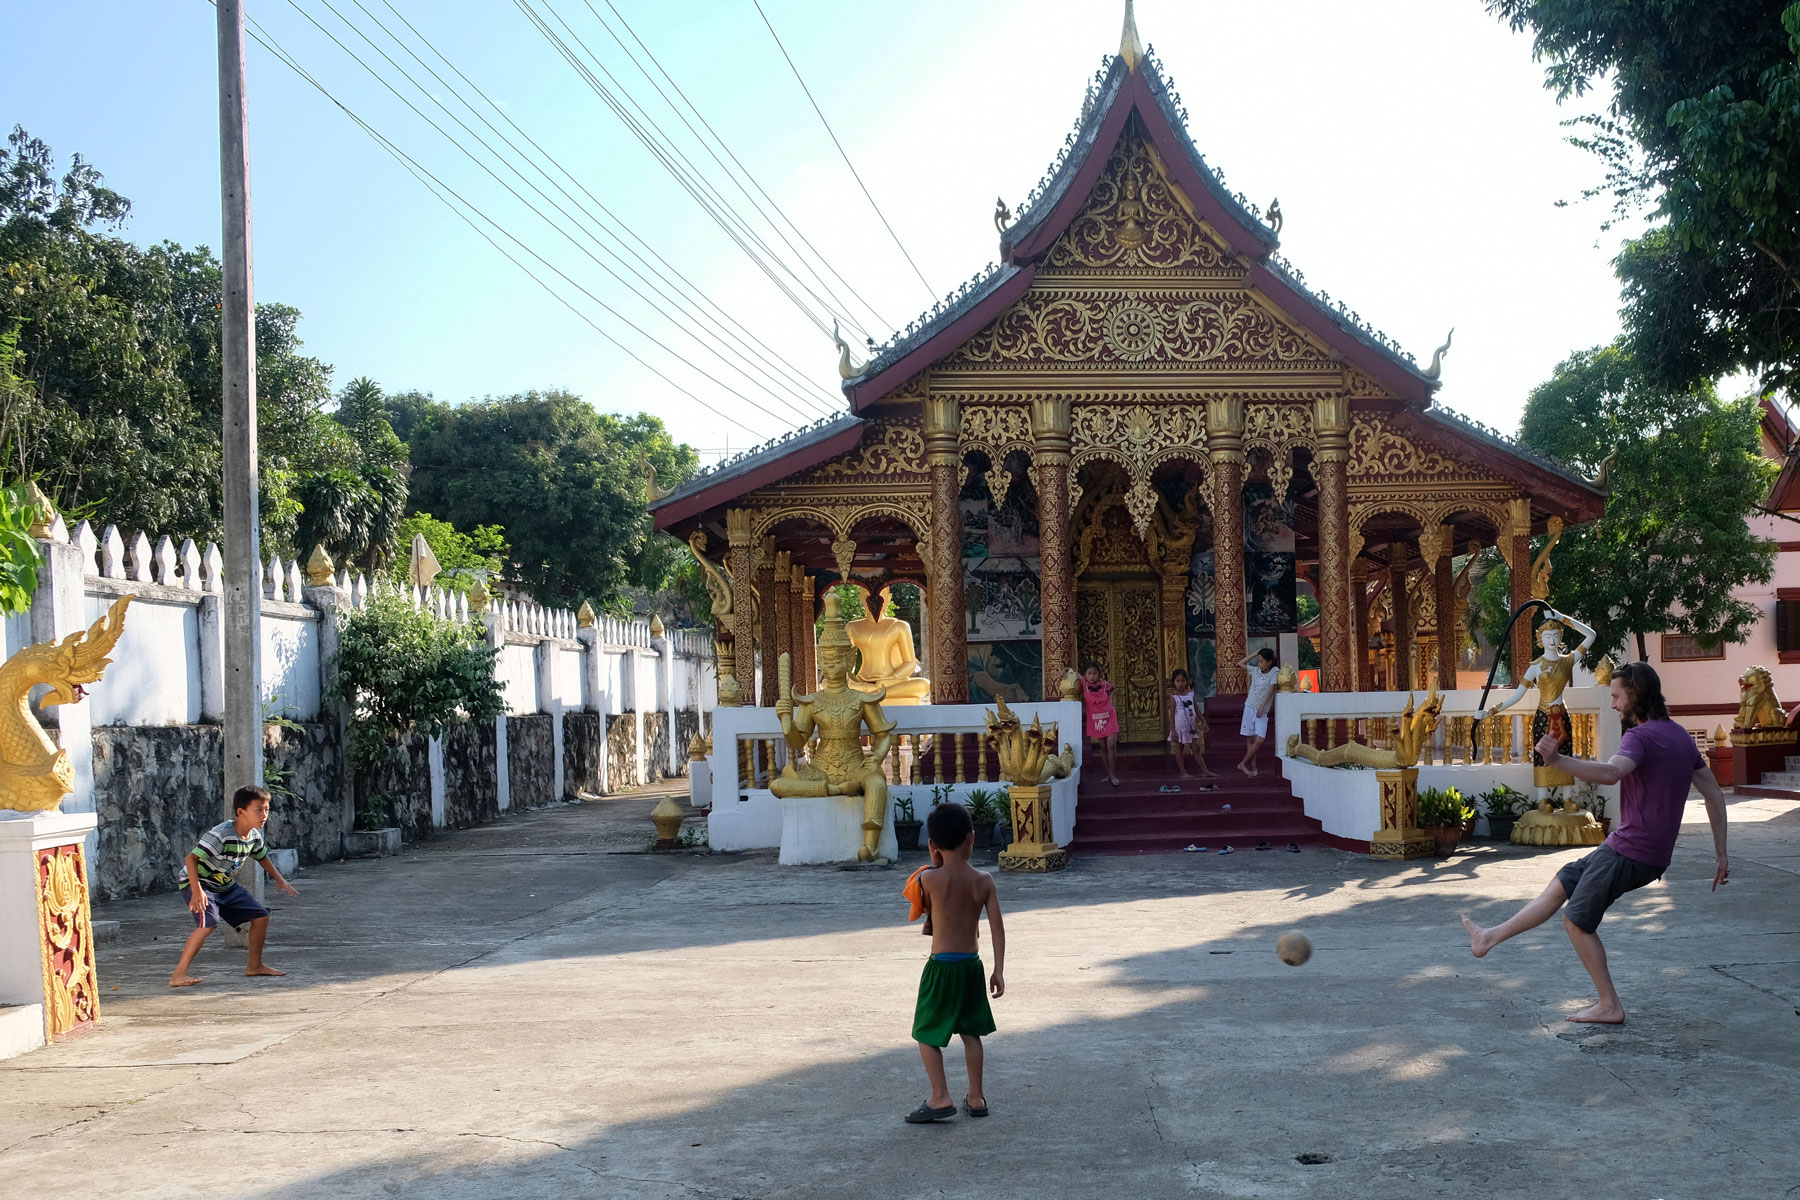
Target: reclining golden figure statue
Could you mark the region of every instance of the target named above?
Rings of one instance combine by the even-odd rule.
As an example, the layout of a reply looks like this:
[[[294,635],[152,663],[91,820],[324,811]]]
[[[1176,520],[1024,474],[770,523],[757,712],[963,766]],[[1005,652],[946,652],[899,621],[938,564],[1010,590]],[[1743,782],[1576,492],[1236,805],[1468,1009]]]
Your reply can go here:
[[[1286,755],[1322,766],[1350,765],[1380,769],[1407,769],[1416,765],[1425,742],[1438,727],[1443,700],[1434,686],[1424,703],[1415,709],[1411,692],[1400,720],[1400,727],[1393,749],[1379,750],[1353,741],[1323,751],[1302,744],[1299,735],[1289,735]]]
[[[776,797],[861,796],[863,803],[861,862],[875,859],[888,805],[888,786],[880,766],[892,747],[894,723],[885,717],[881,705],[884,693],[855,691],[849,684],[852,649],[836,592],[827,592],[824,601],[824,627],[817,645],[817,660],[822,682],[819,692],[796,697],[793,693],[790,655],[780,655],[776,711],[789,751],[788,764],[770,786]],[[798,762],[816,729],[817,738],[808,761]],[[865,726],[870,739],[869,751],[861,746]]]

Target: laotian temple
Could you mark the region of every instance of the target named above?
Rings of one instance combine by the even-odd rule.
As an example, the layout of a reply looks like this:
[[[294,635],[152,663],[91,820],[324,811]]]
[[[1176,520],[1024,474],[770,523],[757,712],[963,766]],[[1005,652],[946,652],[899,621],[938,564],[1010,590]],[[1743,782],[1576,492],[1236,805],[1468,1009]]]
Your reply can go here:
[[[889,698],[937,703],[1054,698],[1066,672],[1094,660],[1115,685],[1124,741],[1161,740],[1165,680],[1187,666],[1203,695],[1245,692],[1244,658],[1261,646],[1294,648],[1302,595],[1316,598],[1317,687],[1325,692],[1455,685],[1467,586],[1456,565],[1476,548],[1497,547],[1511,564],[1515,604],[1530,596],[1529,541],[1554,519],[1574,525],[1601,514],[1602,489],[1436,403],[1443,350],[1425,367],[1346,308],[1315,292],[1280,254],[1278,208],[1265,215],[1227,188],[1192,140],[1181,104],[1141,45],[1128,9],[1121,49],[1093,83],[1067,148],[1017,217],[1000,210],[1000,262],[859,363],[840,346],[845,411],[710,468],[651,504],[655,524],[691,545],[715,582],[721,641],[747,704],[775,702],[775,655],[791,653],[797,680],[811,690],[813,625],[825,588],[846,581],[871,594],[908,582],[922,593],[915,665],[911,630],[874,665],[863,640],[865,680],[918,676]],[[1514,630],[1529,661],[1529,622]]]

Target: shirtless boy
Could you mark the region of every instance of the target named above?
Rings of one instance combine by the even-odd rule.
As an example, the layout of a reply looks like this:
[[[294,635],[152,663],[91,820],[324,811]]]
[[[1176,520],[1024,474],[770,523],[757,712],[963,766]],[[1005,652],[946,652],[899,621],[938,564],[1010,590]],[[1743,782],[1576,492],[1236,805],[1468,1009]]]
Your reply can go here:
[[[974,1119],[988,1115],[982,1077],[984,1054],[981,1037],[996,1030],[986,992],[998,999],[1004,992],[1003,970],[1005,935],[993,876],[972,867],[969,860],[974,845],[973,826],[966,808],[951,802],[934,807],[926,823],[933,865],[920,873],[926,920],[932,939],[931,954],[920,980],[913,1030],[932,1090],[929,1100],[906,1116],[907,1123],[930,1123],[954,1116],[958,1109],[949,1092],[942,1053],[954,1033],[962,1038],[969,1083],[963,1110]],[[986,910],[995,959],[992,974],[985,979],[979,954],[979,921]]]

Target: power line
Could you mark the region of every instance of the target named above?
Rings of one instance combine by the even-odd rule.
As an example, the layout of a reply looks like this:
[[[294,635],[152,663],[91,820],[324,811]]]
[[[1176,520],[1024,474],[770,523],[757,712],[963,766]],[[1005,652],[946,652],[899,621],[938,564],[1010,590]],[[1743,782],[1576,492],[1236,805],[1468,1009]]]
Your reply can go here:
[[[802,409],[788,399],[749,375],[740,365],[703,340],[622,276],[598,258],[579,241],[498,175],[485,163],[457,139],[432,120],[369,65],[302,9],[296,0],[289,0],[290,5],[342,49],[417,115],[428,123],[486,173],[554,230],[561,234],[592,261],[624,287],[704,349],[804,420],[814,420],[819,413]],[[422,93],[491,155],[566,219],[581,227],[576,218],[515,167],[465,122],[434,96],[386,52],[327,0],[319,0],[326,9],[387,61],[406,81]],[[772,416],[778,416],[687,359],[682,359],[686,364],[711,382]],[[632,328],[672,355],[677,353],[637,325],[632,324]],[[623,315],[609,309],[623,321]]]
[[[936,290],[929,284],[881,210],[847,154],[768,18],[762,9],[759,0],[751,0],[831,139],[873,209],[892,239],[935,303],[938,298]]]
[[[545,266],[596,303],[616,319],[663,351],[720,388],[774,419],[785,423],[789,419],[783,417],[725,383],[677,352],[633,321],[578,283],[561,270],[532,250],[508,231],[482,213],[484,218],[524,249]],[[289,4],[305,19],[348,55],[378,82],[412,111],[464,154],[519,201],[558,232],[564,232],[540,210],[497,175],[484,163],[402,94],[335,35],[299,6],[296,0],[288,0]],[[330,10],[342,20],[342,16],[330,5],[329,0],[322,0],[326,8]],[[407,78],[409,82],[413,82],[402,69],[401,74]],[[469,203],[458,194],[457,198],[467,204]],[[354,25],[346,21],[345,24],[355,29]],[[440,186],[450,189],[439,180]],[[615,278],[619,277],[609,269]],[[398,70],[398,65],[394,64]],[[415,81],[414,86],[418,86]]]
[[[728,157],[741,174],[835,279],[873,315],[879,326],[886,327],[889,323],[821,253],[762,186],[697,108],[610,0],[604,0],[616,19]],[[582,0],[589,10],[631,59],[658,94],[744,194],[787,246],[805,263],[804,250],[794,246],[748,193],[738,179],[694,128],[630,50],[594,8],[591,0]]]
[[[432,174],[348,107],[310,73],[254,18],[248,18],[255,40],[336,106],[441,202],[493,248],[575,315],[634,361],[703,408],[754,437],[757,431],[707,402],[646,361],[498,243],[447,196],[452,197],[557,274],[562,273]],[[595,300],[589,293],[563,276],[565,281]]]
[[[658,263],[685,288],[693,303],[711,309],[717,319],[696,308],[697,314],[712,322],[723,334],[757,355],[772,367],[780,366],[805,388],[819,387],[817,381],[758,338],[714,301],[611,210],[553,155],[537,142],[471,79],[451,61],[388,0],[383,0],[384,4],[403,25],[478,96],[527,143],[552,165],[602,213],[649,254],[657,256]],[[655,272],[658,268],[615,232],[611,234],[622,248],[647,270]],[[835,404],[842,398],[820,386],[820,391]],[[723,327],[726,322],[744,336],[740,337]],[[555,185],[566,197],[570,194],[559,185]],[[357,6],[367,12],[360,0],[356,0]],[[492,129],[492,124],[483,117],[482,121]],[[580,204],[570,195],[571,202]]]
[[[824,334],[828,325],[776,273],[777,266],[821,309],[867,336],[867,329],[840,304],[828,303],[776,254],[711,184],[636,101],[547,0],[543,5],[619,93],[615,95],[527,0],[513,0],[518,8],[629,130],[781,292]],[[639,113],[636,117],[626,109],[626,102]]]

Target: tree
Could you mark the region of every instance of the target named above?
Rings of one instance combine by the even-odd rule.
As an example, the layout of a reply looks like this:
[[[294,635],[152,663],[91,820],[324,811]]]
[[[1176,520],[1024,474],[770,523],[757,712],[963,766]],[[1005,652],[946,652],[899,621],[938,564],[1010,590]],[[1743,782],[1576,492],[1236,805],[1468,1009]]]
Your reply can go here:
[[[416,536],[423,535],[437,560],[442,573],[434,581],[437,585],[457,591],[469,591],[480,576],[498,577],[502,572],[510,549],[499,525],[478,526],[467,534],[425,512],[410,514],[399,525],[399,543],[409,548]],[[403,553],[392,560],[391,573],[396,582],[404,579],[409,558]]]
[[[646,506],[641,460],[647,457],[663,484],[677,483],[690,475],[698,459],[690,447],[676,444],[655,416],[603,414],[570,392],[554,391],[491,399],[455,407],[428,401],[411,424],[412,506],[464,529],[498,525],[512,548],[509,577],[542,603],[575,604],[585,597],[599,608],[618,607],[628,586],[658,590],[667,584],[684,550],[671,538],[654,533]]]
[[[1583,134],[1571,140],[1597,153],[1607,170],[1605,182],[1588,194],[1611,193],[1621,214],[1648,206],[1661,223],[1627,247],[1615,263],[1624,286],[1628,345],[1644,375],[1677,392],[1744,368],[1760,375],[1764,390],[1800,393],[1800,2],[1773,0],[1488,0],[1488,9],[1516,30],[1532,30],[1536,57],[1549,60],[1545,84],[1563,100],[1609,84],[1613,95],[1606,114],[1575,119]]]
[[[1760,452],[1760,409],[1754,399],[1723,403],[1709,384],[1674,393],[1649,380],[1622,344],[1573,354],[1529,397],[1520,429],[1521,442],[1586,473],[1616,452],[1606,510],[1598,521],[1566,531],[1554,552],[1550,603],[1590,622],[1596,630],[1595,657],[1633,642],[1639,659],[1647,658],[1646,634],[1663,631],[1691,635],[1707,646],[1743,640],[1762,614],[1758,605],[1736,598],[1734,589],[1773,578],[1775,544],[1752,533],[1747,524],[1768,493],[1777,469]],[[1482,581],[1482,588],[1500,587],[1501,567]]]
[[[388,421],[382,390],[373,380],[359,376],[339,396],[337,412],[329,418],[314,412],[309,438],[302,441],[293,490],[299,504],[294,540],[297,554],[306,555],[312,546],[323,545],[336,562],[354,562],[374,571],[395,556],[408,494],[407,448],[394,433]]]

